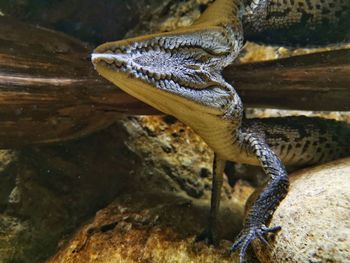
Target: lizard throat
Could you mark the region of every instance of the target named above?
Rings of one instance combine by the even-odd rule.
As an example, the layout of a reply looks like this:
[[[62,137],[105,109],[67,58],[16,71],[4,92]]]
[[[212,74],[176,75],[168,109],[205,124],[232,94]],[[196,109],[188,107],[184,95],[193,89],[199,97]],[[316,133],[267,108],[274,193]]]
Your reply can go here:
[[[92,61],[98,72],[122,89],[143,101],[159,109],[160,101],[149,103],[153,93],[162,94],[160,91],[168,93],[173,100],[181,101],[186,104],[196,104],[205,112],[217,115],[224,115],[235,93],[233,88],[225,82],[221,75],[222,69],[233,61],[242,46],[241,38],[236,36],[231,28],[220,27],[203,31],[179,34],[150,35],[145,39],[131,39],[107,43],[98,47],[92,55]],[[141,95],[141,89],[148,89],[148,95]],[[164,96],[155,96],[159,101]]]
[[[127,44],[123,41],[111,42],[98,47],[92,55],[92,62],[95,64],[101,61],[106,62],[105,66],[109,67],[113,70],[124,72],[138,78],[146,81],[152,84],[160,80],[171,80],[181,86],[196,89],[206,88],[222,80],[220,72],[223,68],[233,61],[240,49],[241,45],[240,41],[236,39],[232,29],[228,28],[224,30],[220,28],[221,30],[210,30],[202,32],[196,32],[191,34],[175,35],[156,36],[147,40],[136,41],[128,40],[133,44]]]

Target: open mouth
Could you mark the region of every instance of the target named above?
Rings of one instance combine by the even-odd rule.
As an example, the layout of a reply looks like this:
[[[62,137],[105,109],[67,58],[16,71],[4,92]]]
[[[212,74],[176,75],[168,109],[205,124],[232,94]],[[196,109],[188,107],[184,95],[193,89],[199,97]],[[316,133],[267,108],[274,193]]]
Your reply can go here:
[[[173,34],[153,35],[142,38],[130,39],[107,43],[97,47],[91,57],[93,63],[100,74],[113,82],[122,89],[129,91],[135,95],[139,94],[144,100],[149,100],[151,95],[140,95],[145,93],[139,89],[146,86],[150,93],[160,90],[176,95],[173,99],[177,98],[184,103],[190,103],[205,106],[209,112],[215,109],[216,113],[224,111],[234,93],[233,89],[221,76],[222,69],[233,61],[241,46],[240,40],[235,39],[233,33],[229,29],[215,28],[215,30],[208,30]]]
[[[234,53],[235,44],[221,32],[213,31],[208,31],[201,33],[178,35],[159,36],[143,41],[120,41],[107,43],[97,48],[91,57],[94,65],[99,63],[113,70],[126,73],[130,76],[140,79],[152,84],[157,84],[161,86],[162,83],[176,85],[186,88],[199,89],[203,89],[214,85],[221,80],[220,71],[229,63],[234,59]]]

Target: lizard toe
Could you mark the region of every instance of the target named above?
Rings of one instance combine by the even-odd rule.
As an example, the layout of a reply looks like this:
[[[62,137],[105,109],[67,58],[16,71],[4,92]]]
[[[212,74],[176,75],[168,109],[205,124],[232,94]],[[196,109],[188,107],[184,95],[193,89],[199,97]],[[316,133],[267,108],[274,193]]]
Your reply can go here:
[[[281,228],[282,227],[278,226],[267,228],[267,227],[263,225],[261,226],[253,226],[246,228],[243,229],[237,237],[235,241],[230,250],[231,254],[235,251],[239,248],[240,248],[239,257],[239,262],[242,263],[244,262],[244,257],[246,253],[246,251],[249,245],[253,240],[258,239],[265,244],[269,246],[269,245],[268,241],[262,236],[270,232],[275,232],[280,230]]]

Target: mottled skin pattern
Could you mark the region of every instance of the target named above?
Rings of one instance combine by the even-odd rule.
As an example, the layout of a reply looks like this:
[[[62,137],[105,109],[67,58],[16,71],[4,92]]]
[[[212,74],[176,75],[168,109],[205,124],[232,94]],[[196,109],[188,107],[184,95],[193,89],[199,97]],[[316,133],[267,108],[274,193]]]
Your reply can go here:
[[[243,121],[242,130],[246,133],[250,134],[255,133],[258,137],[263,139],[282,161],[285,165],[294,166],[300,166],[311,165],[325,162],[330,160],[337,159],[350,155],[350,125],[346,123],[314,117],[313,118],[301,116],[296,117],[286,117],[259,119],[248,119]]]
[[[350,1],[346,0],[259,0],[248,0],[245,6],[245,11],[242,19],[244,28],[245,36],[248,40],[267,42],[271,44],[298,45],[315,45],[333,42],[340,42],[349,40],[350,36],[349,28],[350,20]],[[257,20],[257,14],[259,14],[259,18]]]
[[[286,196],[288,189],[288,177],[284,164],[299,166],[327,161],[349,155],[349,124],[316,118],[296,117],[243,120],[243,107],[240,97],[232,86],[224,80],[221,74],[222,69],[234,61],[243,46],[244,36],[248,39],[284,41],[284,37],[291,37],[295,43],[305,42],[304,36],[311,31],[317,31],[322,35],[327,28],[333,28],[334,33],[327,36],[328,41],[338,40],[337,29],[343,29],[343,24],[349,13],[348,0],[241,0],[216,0],[192,26],[171,32],[148,35],[104,44],[98,47],[92,55],[92,62],[99,73],[126,92],[165,113],[174,116],[189,126],[200,135],[215,152],[213,171],[213,183],[211,207],[208,227],[198,239],[204,239],[210,242],[216,242],[216,223],[225,161],[231,161],[261,166],[270,180],[249,211],[245,224],[232,247],[232,252],[240,247],[240,259],[242,263],[245,252],[251,241],[257,238],[265,242],[263,235],[280,229],[280,227],[266,227],[280,201]]]

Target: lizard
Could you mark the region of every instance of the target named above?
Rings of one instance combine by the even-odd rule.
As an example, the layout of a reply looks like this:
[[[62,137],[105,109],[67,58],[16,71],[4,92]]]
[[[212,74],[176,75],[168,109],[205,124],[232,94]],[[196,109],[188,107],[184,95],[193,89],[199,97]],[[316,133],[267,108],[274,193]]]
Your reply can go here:
[[[102,44],[93,51],[91,60],[99,74],[113,83],[124,91],[164,113],[175,117],[193,129],[214,150],[212,193],[208,226],[199,238],[214,244],[217,240],[216,227],[225,162],[230,161],[261,166],[268,177],[269,181],[248,212],[243,228],[236,238],[231,248],[232,252],[239,249],[240,262],[244,262],[244,256],[248,247],[252,240],[259,239],[267,244],[264,234],[281,230],[280,226],[267,226],[280,201],[287,195],[289,183],[285,165],[309,165],[348,156],[350,152],[349,142],[350,126],[345,123],[317,118],[297,117],[289,117],[258,119],[248,119],[244,118],[242,101],[232,85],[226,82],[220,72],[235,60],[244,45],[245,37],[258,40],[270,37],[281,42],[285,41],[284,36],[279,40],[275,37],[292,30],[295,44],[304,39],[312,32],[330,32],[335,25],[341,30],[347,30],[346,21],[350,3],[345,0],[215,0],[192,25],[169,32],[156,33]],[[343,38],[343,34],[330,34],[327,40]]]

